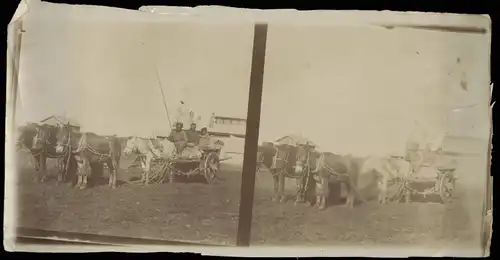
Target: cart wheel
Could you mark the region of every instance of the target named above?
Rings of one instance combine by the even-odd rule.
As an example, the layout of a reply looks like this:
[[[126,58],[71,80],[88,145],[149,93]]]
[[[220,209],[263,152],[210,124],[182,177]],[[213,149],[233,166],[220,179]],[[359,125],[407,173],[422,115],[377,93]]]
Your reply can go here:
[[[207,183],[212,183],[216,177],[216,175],[220,169],[219,158],[215,152],[211,152],[213,153],[209,153],[205,161],[204,173],[205,177]]]
[[[452,173],[448,172],[441,177],[440,186],[440,195],[444,203],[447,203],[451,202],[454,189],[455,189],[455,180]]]

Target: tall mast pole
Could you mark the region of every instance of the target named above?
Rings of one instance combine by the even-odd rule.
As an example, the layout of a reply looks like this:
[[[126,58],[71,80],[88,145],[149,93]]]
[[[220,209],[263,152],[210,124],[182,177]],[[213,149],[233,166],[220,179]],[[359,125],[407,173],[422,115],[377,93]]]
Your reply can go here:
[[[172,127],[172,125],[169,114],[165,99],[165,98],[162,86],[158,71],[159,70],[156,70],[156,74],[158,82],[159,83],[158,86],[160,90],[162,97],[162,99],[163,103],[167,118],[169,122],[170,127]]]

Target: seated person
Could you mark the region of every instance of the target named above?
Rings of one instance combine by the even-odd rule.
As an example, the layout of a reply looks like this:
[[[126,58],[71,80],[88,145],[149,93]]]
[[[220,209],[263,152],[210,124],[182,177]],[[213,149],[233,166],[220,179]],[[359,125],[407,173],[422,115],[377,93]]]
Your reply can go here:
[[[212,148],[212,144],[210,135],[209,135],[206,127],[204,127],[201,129],[201,133],[199,137],[199,147],[202,148]]]
[[[186,142],[183,150],[178,153],[179,156],[183,158],[194,159],[201,158],[202,154],[198,147],[199,138],[199,134],[196,131],[196,124],[192,122],[190,129],[183,132],[186,137]]]
[[[190,147],[197,146],[200,138],[198,133],[196,130],[196,124],[194,123],[192,123],[189,130],[186,131],[187,140],[188,144]]]
[[[183,123],[179,122],[175,123],[175,128],[170,134],[167,138],[170,142],[173,142],[176,148],[176,152],[177,154],[181,154],[185,147],[188,139],[186,134],[183,130]]]

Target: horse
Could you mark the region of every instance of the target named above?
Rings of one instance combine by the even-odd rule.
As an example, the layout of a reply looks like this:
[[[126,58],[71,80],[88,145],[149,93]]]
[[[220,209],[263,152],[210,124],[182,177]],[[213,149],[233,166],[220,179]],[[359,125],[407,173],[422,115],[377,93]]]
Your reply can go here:
[[[144,172],[141,175],[141,181],[147,186],[149,183],[149,174],[152,160],[155,158],[169,159],[173,156],[175,148],[173,143],[166,139],[162,139],[144,138],[134,136],[125,141],[125,147],[123,151],[124,156],[129,157],[132,153],[139,154],[138,158],[141,162],[141,166]]]
[[[374,173],[377,181],[378,195],[378,202],[381,204],[385,204],[387,201],[387,194],[389,182],[399,178],[403,178],[408,176],[416,171],[420,172],[421,171],[427,168],[423,168],[414,164],[410,161],[403,158],[395,157],[369,156],[364,158],[360,167],[359,172],[360,175],[364,175]],[[409,194],[405,192],[405,199],[409,201]]]
[[[70,125],[64,125],[58,129],[56,140],[56,152],[61,152],[70,148],[71,156],[76,160],[78,171],[77,170],[78,180],[75,188],[86,189],[88,178],[92,174],[91,163],[106,164],[109,170],[109,185],[112,189],[116,188],[116,183],[121,153],[121,144],[119,140],[116,136],[102,136],[89,132],[80,133],[72,131]]]
[[[17,150],[20,150],[24,145],[30,152],[30,154],[34,161],[34,165],[37,175],[35,178],[37,182],[44,182],[46,176],[47,160],[49,158],[58,160],[58,182],[64,181],[64,174],[67,169],[69,157],[65,151],[57,152],[55,148],[55,142],[57,131],[57,126],[53,126],[45,124],[43,125],[39,125],[35,123],[30,123],[25,126],[19,128],[19,135],[16,142]]]
[[[307,151],[300,147],[302,146],[297,147],[288,145],[275,145],[272,143],[266,142],[258,147],[258,158],[261,164],[267,168],[273,177],[273,195],[272,200],[277,201],[284,202],[285,198],[284,194],[285,182],[285,177],[296,179],[296,196],[295,205],[304,201],[305,193],[308,187],[309,181],[311,176],[307,174],[307,169],[296,171],[295,170],[297,160],[297,156]]]
[[[327,201],[326,201],[330,191],[329,188],[329,183],[333,183],[344,184],[346,188],[347,194],[346,202],[345,206],[353,208],[356,197],[363,199],[356,186],[358,174],[356,170],[352,156],[348,155],[345,156],[336,154],[329,152],[317,152],[311,151],[306,147],[302,149],[303,152],[298,156],[297,165],[294,170],[297,172],[302,172],[305,168],[309,168],[313,178],[317,183],[317,195],[315,207],[317,207],[321,210],[326,208]]]

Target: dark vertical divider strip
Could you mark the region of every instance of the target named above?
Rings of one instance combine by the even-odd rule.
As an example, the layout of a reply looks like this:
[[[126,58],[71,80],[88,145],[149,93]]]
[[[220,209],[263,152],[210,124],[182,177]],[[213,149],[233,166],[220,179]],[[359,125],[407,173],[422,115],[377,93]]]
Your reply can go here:
[[[237,240],[237,246],[249,246],[250,242],[253,204],[257,156],[261,104],[264,70],[266,47],[268,24],[256,24],[254,30],[253,53],[250,80],[249,96],[247,117],[246,134],[244,150],[243,170],[242,175],[239,217]]]

